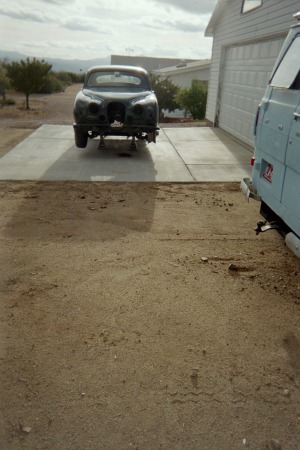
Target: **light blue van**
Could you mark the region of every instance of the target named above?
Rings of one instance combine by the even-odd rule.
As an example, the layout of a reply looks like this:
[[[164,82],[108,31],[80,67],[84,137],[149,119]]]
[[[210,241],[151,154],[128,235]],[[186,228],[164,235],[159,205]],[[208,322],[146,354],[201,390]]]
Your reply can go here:
[[[255,198],[261,202],[261,213],[267,222],[257,222],[256,233],[276,228],[285,236],[286,245],[300,258],[300,12],[294,16],[299,21],[290,30],[277,60],[263,99],[258,109],[254,128],[255,142],[255,150],[253,160],[252,185],[249,178],[242,180],[242,192],[248,197]]]

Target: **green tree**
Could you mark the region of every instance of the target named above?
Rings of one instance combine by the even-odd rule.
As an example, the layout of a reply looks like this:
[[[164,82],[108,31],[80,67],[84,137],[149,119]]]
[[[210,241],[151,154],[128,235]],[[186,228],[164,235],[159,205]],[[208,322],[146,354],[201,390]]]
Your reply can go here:
[[[177,96],[177,100],[181,108],[185,109],[191,114],[193,119],[197,119],[201,120],[205,118],[206,109],[207,93],[207,84],[194,79],[190,88],[184,88],[180,89]]]
[[[21,60],[20,62],[14,62],[5,65],[7,72],[8,77],[10,78],[12,87],[18,91],[24,93],[26,97],[26,109],[29,110],[29,96],[33,93],[35,93],[39,91],[45,82],[47,76],[50,71],[52,66],[43,60],[38,60],[34,57],[32,61],[29,57],[25,60]]]
[[[2,96],[3,102],[6,98],[6,91],[9,89],[10,85],[10,81],[7,75],[6,71],[4,67],[4,65],[0,60],[0,95]]]
[[[159,116],[161,116],[162,110],[168,110],[169,112],[173,111],[179,107],[177,100],[177,95],[179,88],[171,81],[169,77],[165,78],[161,78],[161,76],[152,73],[149,78],[152,88],[157,96],[159,108]]]

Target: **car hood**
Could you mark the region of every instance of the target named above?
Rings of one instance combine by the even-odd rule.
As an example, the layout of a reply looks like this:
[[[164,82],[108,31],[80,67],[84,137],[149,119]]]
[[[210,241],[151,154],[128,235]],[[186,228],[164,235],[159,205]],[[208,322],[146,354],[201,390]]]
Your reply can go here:
[[[153,94],[154,93],[150,91],[136,92],[127,92],[105,91],[102,90],[100,91],[93,89],[89,89],[83,88],[82,92],[83,94],[96,100],[96,99],[103,100],[111,100],[109,101],[116,100],[120,101],[139,100],[145,98]]]

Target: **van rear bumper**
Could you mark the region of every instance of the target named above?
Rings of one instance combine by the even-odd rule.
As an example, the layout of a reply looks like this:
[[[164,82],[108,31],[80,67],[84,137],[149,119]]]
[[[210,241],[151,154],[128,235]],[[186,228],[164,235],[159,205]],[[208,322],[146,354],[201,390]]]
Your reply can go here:
[[[249,202],[249,198],[252,198],[258,201],[261,201],[261,197],[254,192],[253,191],[250,186],[251,184],[250,178],[243,178],[241,182],[241,188],[242,192]]]
[[[294,254],[296,256],[299,258],[300,258],[300,241],[299,237],[294,234],[293,232],[289,232],[285,237],[285,242],[287,246]]]
[[[300,259],[300,238],[290,230],[288,232],[284,231],[283,235],[285,236],[285,242],[287,246],[294,254],[296,256]],[[252,191],[250,178],[244,178],[241,182],[241,188],[242,192],[249,202],[249,198],[252,198],[256,200],[261,201],[261,197]],[[265,229],[260,231],[267,231],[267,229],[270,229],[281,228],[277,226],[270,226]],[[273,222],[274,225],[277,222]]]

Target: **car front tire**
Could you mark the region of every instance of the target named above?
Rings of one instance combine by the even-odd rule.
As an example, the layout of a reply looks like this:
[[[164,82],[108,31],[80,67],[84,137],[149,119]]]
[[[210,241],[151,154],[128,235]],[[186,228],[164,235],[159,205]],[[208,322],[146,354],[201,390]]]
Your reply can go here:
[[[88,134],[83,130],[79,127],[74,127],[75,141],[75,145],[79,148],[85,148],[87,145],[88,138]]]

